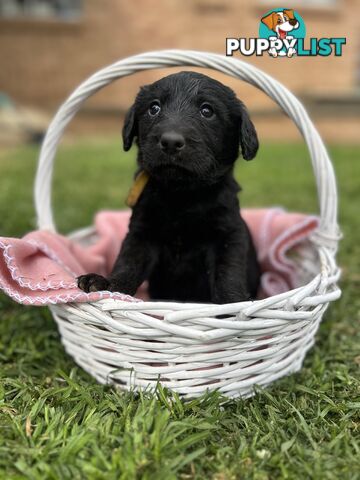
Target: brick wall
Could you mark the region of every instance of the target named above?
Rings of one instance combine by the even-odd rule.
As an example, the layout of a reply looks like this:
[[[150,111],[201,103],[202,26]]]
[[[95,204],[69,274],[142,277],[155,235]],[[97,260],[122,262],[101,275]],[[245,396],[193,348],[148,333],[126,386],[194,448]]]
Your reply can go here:
[[[122,0],[84,0],[84,12],[80,21],[72,24],[55,21],[0,20],[0,91],[5,91],[17,101],[53,111],[73,89],[79,83],[97,69],[125,56],[147,50],[167,48],[188,48],[224,53],[226,37],[257,37],[260,17],[271,7],[262,5],[261,0],[137,0],[133,2]],[[298,9],[305,21],[308,37],[347,36],[347,43],[342,57],[297,57],[287,60],[265,57],[251,57],[248,61],[274,76],[297,94],[310,96],[323,95],[333,96],[350,95],[356,86],[356,76],[360,63],[358,30],[360,14],[360,3],[356,0],[343,0],[338,7],[331,9]],[[86,103],[88,110],[126,110],[140,85],[158,78],[168,71],[150,71],[124,79],[105,89]],[[211,74],[233,87],[251,110],[260,112],[274,109],[273,103],[260,92],[231,78],[212,72]]]

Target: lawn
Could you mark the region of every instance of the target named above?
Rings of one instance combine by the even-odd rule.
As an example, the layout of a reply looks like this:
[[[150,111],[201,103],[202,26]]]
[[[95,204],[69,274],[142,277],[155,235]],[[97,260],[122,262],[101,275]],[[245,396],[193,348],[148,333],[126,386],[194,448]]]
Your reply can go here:
[[[174,479],[208,479],[219,480],[242,479],[360,479],[360,352],[359,295],[360,273],[359,210],[360,147],[333,145],[330,150],[337,174],[341,200],[340,222],[344,235],[339,254],[339,261],[343,270],[341,300],[331,305],[317,334],[317,343],[308,354],[301,372],[281,380],[252,398],[226,402],[216,393],[185,403],[160,388],[155,394],[137,395],[98,385],[65,354],[55,325],[47,309],[19,306],[0,293],[0,430],[0,479]],[[123,154],[118,140],[94,140],[65,146],[59,152],[54,181],[54,200],[57,223],[61,233],[90,224],[94,211],[105,207],[118,208],[123,206],[134,168],[134,152]],[[244,189],[241,195],[243,206],[283,205],[290,209],[317,213],[316,193],[308,155],[303,144],[263,145],[257,159],[252,162],[238,162],[236,174]],[[35,226],[35,215],[32,203],[32,184],[38,152],[36,148],[28,147],[0,153],[0,235],[20,236]]]

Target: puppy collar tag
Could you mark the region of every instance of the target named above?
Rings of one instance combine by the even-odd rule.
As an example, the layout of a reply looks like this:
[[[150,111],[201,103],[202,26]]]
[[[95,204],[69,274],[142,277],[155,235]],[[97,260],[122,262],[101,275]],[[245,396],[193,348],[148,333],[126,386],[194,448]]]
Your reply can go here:
[[[143,170],[141,170],[137,175],[126,199],[126,205],[131,208],[135,206],[145,187],[149,179],[149,175]]]

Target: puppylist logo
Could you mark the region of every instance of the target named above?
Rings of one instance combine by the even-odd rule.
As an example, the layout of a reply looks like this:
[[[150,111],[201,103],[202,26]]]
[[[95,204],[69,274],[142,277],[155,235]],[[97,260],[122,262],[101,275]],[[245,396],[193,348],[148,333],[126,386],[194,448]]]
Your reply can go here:
[[[329,55],[341,56],[343,47],[346,43],[346,37],[324,38],[310,38],[306,45],[305,41],[306,29],[304,21],[300,15],[295,10],[284,8],[271,9],[266,15],[261,18],[259,29],[259,38],[226,38],[226,56],[232,56],[236,51],[245,56],[257,55],[255,56],[261,56],[266,52],[273,57],[281,57],[290,58],[294,56],[331,56]]]

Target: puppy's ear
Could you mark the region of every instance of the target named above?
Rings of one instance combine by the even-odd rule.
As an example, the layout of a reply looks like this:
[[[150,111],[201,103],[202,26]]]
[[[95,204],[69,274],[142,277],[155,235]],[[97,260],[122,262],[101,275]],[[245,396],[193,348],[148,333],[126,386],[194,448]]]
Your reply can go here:
[[[275,12],[271,12],[271,13],[261,19],[262,23],[263,23],[271,30],[273,30],[276,24],[276,14]]]
[[[290,18],[288,19],[295,19],[294,12],[292,9],[284,9],[284,13]]]
[[[250,118],[247,110],[245,106],[241,103],[240,129],[240,144],[243,158],[246,160],[250,160],[255,157],[259,147],[259,144],[256,130]]]
[[[134,137],[136,137],[138,132],[136,115],[135,108],[135,103],[128,111],[126,115],[122,132],[123,142],[123,147],[126,152],[131,148],[133,141]]]

